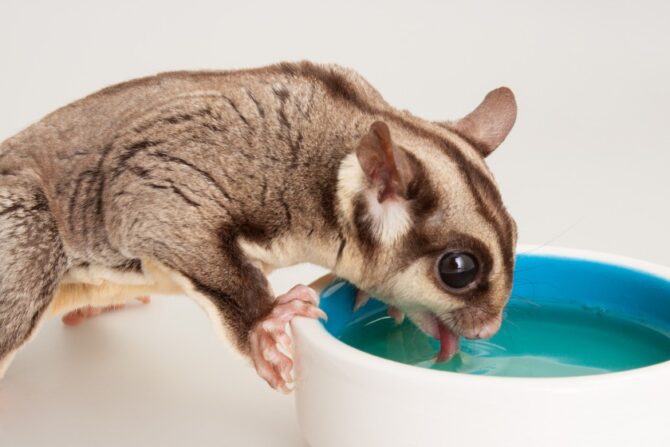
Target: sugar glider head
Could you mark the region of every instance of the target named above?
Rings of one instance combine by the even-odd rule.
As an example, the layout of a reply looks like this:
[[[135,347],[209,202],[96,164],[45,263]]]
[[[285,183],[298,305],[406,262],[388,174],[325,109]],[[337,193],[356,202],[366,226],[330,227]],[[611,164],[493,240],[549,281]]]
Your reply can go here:
[[[345,159],[339,172],[338,197],[350,241],[355,248],[353,256],[357,271],[348,273],[360,287],[403,311],[428,334],[441,340],[440,359],[448,359],[457,349],[459,336],[470,338],[489,338],[499,329],[503,309],[511,291],[516,239],[516,225],[504,207],[496,185],[484,161],[485,157],[495,150],[511,130],[516,117],[516,104],[512,92],[506,88],[500,88],[489,93],[475,110],[459,121],[434,123],[406,115],[383,115],[371,125],[354,152]]]

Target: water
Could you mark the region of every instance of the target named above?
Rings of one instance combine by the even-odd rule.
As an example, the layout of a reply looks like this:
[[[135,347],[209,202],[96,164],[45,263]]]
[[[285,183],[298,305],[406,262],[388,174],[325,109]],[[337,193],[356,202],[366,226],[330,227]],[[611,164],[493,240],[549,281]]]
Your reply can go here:
[[[526,377],[551,377],[587,375],[618,371],[651,365],[670,359],[670,335],[654,329],[641,322],[635,322],[601,310],[575,306],[515,304],[508,305],[501,330],[490,340],[461,340],[461,351],[447,363],[436,364],[433,360],[438,351],[439,343],[424,334],[408,320],[398,325],[382,312],[346,326],[338,336],[343,342],[374,355],[405,363],[433,369],[481,375]]]

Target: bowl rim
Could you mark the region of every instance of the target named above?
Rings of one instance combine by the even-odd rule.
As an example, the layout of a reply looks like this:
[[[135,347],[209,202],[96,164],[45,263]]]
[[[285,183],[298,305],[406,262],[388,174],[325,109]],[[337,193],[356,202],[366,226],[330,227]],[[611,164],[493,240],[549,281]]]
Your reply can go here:
[[[367,353],[345,344],[329,333],[318,320],[299,317],[292,320],[291,329],[299,335],[299,343],[305,343],[331,361],[335,361],[365,370],[387,375],[392,375],[406,379],[438,381],[448,380],[463,383],[476,382],[480,384],[507,384],[522,382],[526,385],[544,388],[549,386],[554,390],[574,391],[594,383],[647,379],[661,376],[670,377],[670,360],[652,365],[622,371],[591,375],[555,377],[509,377],[476,375],[445,371],[434,370],[401,363]],[[519,244],[516,254],[535,254],[552,257],[595,261],[618,266],[654,275],[663,279],[670,280],[670,268],[646,261],[624,256],[595,251],[562,247]],[[319,293],[337,277],[333,273],[328,273],[309,284]]]

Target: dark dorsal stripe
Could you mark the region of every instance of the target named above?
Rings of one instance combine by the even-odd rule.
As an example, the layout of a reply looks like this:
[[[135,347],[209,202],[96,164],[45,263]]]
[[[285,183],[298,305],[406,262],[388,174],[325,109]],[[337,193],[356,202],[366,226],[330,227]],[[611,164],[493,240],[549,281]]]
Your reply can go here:
[[[465,134],[452,127],[447,124],[439,123],[440,126],[457,135],[471,145],[477,152],[482,158],[486,157],[490,152],[486,147],[479,142]]]
[[[513,266],[514,256],[513,237],[514,225],[504,208],[499,192],[489,177],[463,154],[459,148],[431,129],[419,125],[412,121],[389,110],[380,109],[367,102],[360,90],[343,75],[330,67],[317,65],[307,61],[296,63],[282,63],[264,67],[241,70],[221,71],[191,71],[169,72],[130,81],[103,89],[91,96],[112,94],[133,86],[157,84],[163,79],[187,80],[240,75],[280,75],[310,79],[316,81],[324,87],[327,93],[336,99],[345,101],[365,113],[378,116],[437,144],[461,168],[460,173],[476,201],[478,213],[493,226],[503,256],[505,268],[510,272]],[[473,149],[479,153],[480,149],[473,145]],[[463,138],[467,142],[472,145],[471,139]]]
[[[458,147],[433,130],[420,126],[413,122],[388,110],[381,110],[366,102],[358,92],[357,88],[348,81],[345,77],[331,69],[306,62],[302,62],[298,64],[281,64],[277,66],[268,67],[269,70],[278,70],[290,76],[300,76],[319,81],[332,97],[346,101],[365,113],[379,116],[388,121],[403,127],[413,133],[431,141],[444,150],[447,155],[460,167],[459,171],[464,181],[471,191],[476,203],[477,212],[494,228],[497,241],[502,253],[504,269],[511,274],[514,262],[513,234],[515,230],[512,222],[504,207],[499,191],[490,178],[476,165],[467,158]]]

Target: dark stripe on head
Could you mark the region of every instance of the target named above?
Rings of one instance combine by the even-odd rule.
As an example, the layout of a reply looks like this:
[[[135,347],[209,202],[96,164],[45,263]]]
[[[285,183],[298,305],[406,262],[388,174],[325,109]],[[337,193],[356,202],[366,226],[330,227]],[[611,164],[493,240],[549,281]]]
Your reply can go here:
[[[437,209],[438,203],[438,198],[427,174],[424,165],[411,153],[401,148],[406,154],[411,165],[412,173],[412,178],[407,185],[405,193],[405,197],[410,203],[412,215],[415,219],[420,219],[429,216]]]
[[[341,233],[337,235],[340,240],[340,243],[337,254],[336,261],[336,266],[342,258],[343,252],[347,242],[346,238],[343,237]]]
[[[504,208],[500,194],[498,190],[488,177],[484,175],[469,162],[458,150],[452,149],[451,157],[460,166],[463,177],[472,192],[477,205],[477,210],[480,215],[493,226],[496,238],[499,246],[503,260],[503,265],[507,273],[511,273],[514,265],[514,228],[510,218]],[[490,203],[493,203],[495,208],[491,210]]]
[[[366,113],[380,117],[434,143],[439,147],[460,167],[459,172],[470,189],[477,203],[477,212],[493,226],[502,255],[504,266],[508,273],[512,271],[514,260],[514,225],[505,210],[499,193],[496,187],[487,175],[464,155],[459,148],[431,129],[426,128],[415,123],[391,110],[381,110],[366,102],[358,92],[357,88],[346,78],[332,69],[315,65],[308,62],[302,62],[298,64],[283,64],[278,67],[285,73],[294,76],[298,75],[319,81],[333,97],[346,101]],[[359,229],[359,237],[367,232],[364,222],[360,220],[360,202],[356,202],[355,211],[359,207],[359,216],[356,224]],[[489,202],[493,203],[495,210],[490,210]]]
[[[479,142],[448,125],[440,124],[443,127],[447,129],[469,143],[478,153],[484,159],[491,151]]]
[[[359,244],[363,252],[370,256],[374,254],[377,243],[373,233],[372,226],[365,197],[361,193],[354,198],[353,205],[353,215],[355,230]]]

